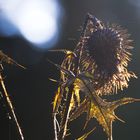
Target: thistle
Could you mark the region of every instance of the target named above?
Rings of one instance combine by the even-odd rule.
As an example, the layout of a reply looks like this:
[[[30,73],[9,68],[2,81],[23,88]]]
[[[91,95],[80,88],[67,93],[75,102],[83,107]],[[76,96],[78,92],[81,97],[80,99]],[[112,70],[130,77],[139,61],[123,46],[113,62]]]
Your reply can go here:
[[[99,20],[95,17],[89,14],[87,14],[79,42],[75,48],[74,51],[62,50],[66,54],[64,59],[61,65],[55,64],[52,62],[60,71],[61,73],[59,85],[57,93],[56,93],[53,105],[53,114],[55,134],[55,140],[64,140],[67,135],[68,124],[85,112],[88,114],[85,121],[85,128],[87,126],[90,119],[95,118],[103,128],[103,129],[107,135],[108,140],[112,140],[112,122],[116,120],[123,121],[117,117],[114,112],[117,107],[131,102],[140,101],[139,99],[129,98],[123,98],[119,100],[110,102],[104,101],[101,95],[109,95],[115,93],[120,89],[123,90],[124,87],[128,88],[128,82],[131,77],[136,77],[135,73],[127,71],[128,62],[130,59],[131,53],[128,51],[133,48],[131,45],[131,41],[127,32],[127,31],[116,25],[105,25]],[[92,130],[78,139],[85,140]]]

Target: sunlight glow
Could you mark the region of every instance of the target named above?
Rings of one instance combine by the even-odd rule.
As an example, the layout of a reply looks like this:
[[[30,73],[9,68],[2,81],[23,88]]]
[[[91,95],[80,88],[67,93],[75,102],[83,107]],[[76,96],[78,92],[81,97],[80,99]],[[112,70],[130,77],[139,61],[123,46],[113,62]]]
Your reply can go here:
[[[18,30],[19,32],[16,34],[20,34],[26,39],[32,43],[37,44],[43,44],[47,42],[53,41],[53,38],[56,42],[57,38],[56,40],[58,33],[58,21],[60,14],[60,7],[58,4],[57,0],[13,0],[5,0],[1,2],[0,3],[0,7],[2,10],[2,11],[4,14]]]
[[[46,9],[42,2],[42,4],[38,3],[40,2],[34,3],[30,1],[30,3],[28,2],[23,5],[19,15],[17,17],[18,20],[17,21],[18,26],[21,32],[25,38],[34,43],[43,43],[51,40],[55,35],[55,34],[57,31],[56,17],[55,17],[50,13],[52,12],[50,8],[52,6],[47,6],[47,8]]]

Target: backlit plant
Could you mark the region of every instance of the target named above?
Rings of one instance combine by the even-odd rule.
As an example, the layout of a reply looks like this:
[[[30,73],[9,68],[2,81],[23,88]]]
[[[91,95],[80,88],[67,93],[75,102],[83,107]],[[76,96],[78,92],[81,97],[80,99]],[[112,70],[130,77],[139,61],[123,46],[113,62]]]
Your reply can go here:
[[[116,120],[123,121],[115,115],[115,109],[119,106],[136,101],[140,101],[139,99],[129,98],[122,98],[118,100],[109,102],[104,100],[103,97],[109,95],[119,92],[118,91],[128,87],[128,82],[130,78],[136,78],[136,75],[132,72],[127,70],[128,63],[131,59],[130,57],[131,55],[130,50],[133,48],[131,44],[132,40],[129,39],[129,35],[126,30],[117,25],[106,25],[91,14],[87,14],[83,27],[79,41],[77,45],[73,51],[65,50],[58,50],[65,53],[64,59],[61,65],[55,64],[50,61],[52,63],[60,70],[61,75],[60,77],[58,89],[55,96],[53,104],[53,116],[54,124],[55,140],[63,140],[67,137],[67,133],[69,125],[73,120],[81,116],[85,111],[86,115],[87,113],[84,128],[87,126],[89,121],[94,118],[99,122],[106,134],[108,138],[108,140],[112,140],[112,122]],[[94,130],[95,126],[94,125],[92,130],[86,133],[77,140],[83,140],[87,138],[90,133]]]

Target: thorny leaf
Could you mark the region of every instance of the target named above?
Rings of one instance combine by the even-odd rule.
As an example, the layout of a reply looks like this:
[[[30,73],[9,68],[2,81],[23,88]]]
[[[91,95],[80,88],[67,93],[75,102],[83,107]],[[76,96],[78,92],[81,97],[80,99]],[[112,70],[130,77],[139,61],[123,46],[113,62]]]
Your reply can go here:
[[[140,99],[128,98],[123,98],[119,100],[111,102],[107,102],[103,100],[103,99],[98,96],[97,95],[96,101],[97,101],[99,106],[97,106],[92,100],[86,101],[88,100],[84,100],[81,104],[71,116],[71,120],[75,119],[83,113],[86,112],[87,114],[86,124],[91,120],[89,119],[95,118],[103,128],[109,139],[110,140],[112,140],[112,122],[116,120],[116,119],[121,121],[123,121],[119,119],[115,114],[114,110],[118,107],[122,105],[138,101],[140,101]]]
[[[72,77],[66,85],[67,85],[64,90],[68,92],[66,89],[69,89],[69,87],[73,82],[74,86],[73,92],[69,108],[69,113],[75,106],[75,102],[78,102],[79,106],[75,109],[70,117],[70,119],[66,121],[71,121],[74,119],[75,119],[83,113],[86,112],[87,114],[87,116],[85,125],[84,129],[90,120],[90,119],[95,118],[103,128],[103,129],[107,135],[107,138],[108,136],[109,140],[112,140],[112,122],[116,120],[116,119],[121,121],[124,122],[124,121],[118,118],[115,114],[114,110],[119,106],[133,102],[138,101],[140,101],[140,99],[128,98],[123,98],[119,100],[111,102],[107,102],[105,101],[94,91],[92,85],[91,87],[90,79],[93,79],[92,75],[89,73],[84,73],[77,75],[77,77]],[[54,104],[55,106],[59,107],[61,101],[60,100],[60,86],[56,95],[56,96]],[[85,93],[85,97],[84,101],[80,102],[80,96],[79,91],[83,91]],[[87,134],[84,134],[82,138],[87,137]],[[76,97],[76,99],[74,99],[74,94]],[[64,69],[63,71],[68,71]],[[65,131],[67,131],[66,128]],[[58,105],[57,103],[58,100]]]

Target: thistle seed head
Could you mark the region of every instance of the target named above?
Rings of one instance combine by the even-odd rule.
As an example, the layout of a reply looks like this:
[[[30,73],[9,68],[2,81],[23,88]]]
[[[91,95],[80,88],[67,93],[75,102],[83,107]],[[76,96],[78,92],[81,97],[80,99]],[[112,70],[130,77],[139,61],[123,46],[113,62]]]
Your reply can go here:
[[[115,25],[109,26],[108,24],[107,26],[103,25],[103,27],[95,30],[91,30],[92,26],[91,24],[87,29],[87,32],[92,31],[88,35],[87,37],[83,37],[81,42],[85,42],[83,43],[85,44],[77,46],[77,50],[81,50],[83,51],[81,57],[82,55],[81,70],[83,71],[87,71],[93,74],[94,79],[93,84],[93,85],[96,90],[98,94],[102,95],[107,94],[111,94],[115,92],[119,89],[123,90],[124,87],[128,87],[128,82],[131,77],[136,77],[136,75],[132,72],[128,72],[127,67],[130,60],[131,53],[128,51],[133,48],[132,45],[132,40],[128,39],[130,35],[126,32],[128,31],[123,29],[119,26]],[[83,47],[83,49],[80,48]]]
[[[119,33],[109,28],[104,28],[106,29],[102,29],[98,30],[92,34],[88,41],[88,43],[87,45],[90,56],[94,59],[95,63],[96,64],[99,71],[102,72],[102,71],[106,72],[106,74],[111,76],[111,75],[117,71],[117,65],[121,63],[120,57],[118,52],[119,48],[121,50],[122,45],[121,47],[122,41],[123,40],[120,36]]]

